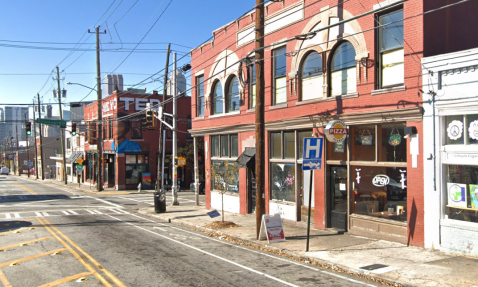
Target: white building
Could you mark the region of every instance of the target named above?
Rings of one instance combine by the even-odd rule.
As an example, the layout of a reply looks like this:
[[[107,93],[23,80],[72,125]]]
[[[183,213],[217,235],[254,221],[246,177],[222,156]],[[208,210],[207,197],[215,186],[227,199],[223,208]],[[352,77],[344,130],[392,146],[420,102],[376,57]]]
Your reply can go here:
[[[423,87],[424,127],[430,127],[424,129],[424,159],[425,247],[437,249],[448,252],[478,256],[478,49],[473,49],[458,52],[423,58]]]

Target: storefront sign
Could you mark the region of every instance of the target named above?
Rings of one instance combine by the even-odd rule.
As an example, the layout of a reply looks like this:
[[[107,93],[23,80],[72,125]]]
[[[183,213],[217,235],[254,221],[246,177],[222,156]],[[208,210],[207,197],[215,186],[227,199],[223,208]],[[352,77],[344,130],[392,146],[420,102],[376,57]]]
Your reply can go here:
[[[447,183],[448,195],[448,206],[457,207],[462,207],[466,208],[467,206],[466,184],[451,183]]]
[[[336,121],[332,121],[327,124],[325,130],[325,134],[327,138],[330,142],[341,142],[345,141],[346,138],[348,133],[348,130],[344,122],[338,120]]]
[[[463,129],[463,124],[461,121],[455,120],[448,125],[447,132],[449,139],[454,140],[456,140],[462,137]]]
[[[478,120],[475,120],[470,123],[468,130],[469,136],[471,139],[478,140]]]
[[[276,214],[272,216],[268,215],[263,215],[262,220],[259,236],[259,241],[265,237],[266,237],[269,243],[280,242],[285,241],[285,236],[283,228],[280,214]]]
[[[379,187],[383,187],[389,184],[390,180],[390,179],[387,175],[379,174],[375,176],[372,181],[373,185]]]
[[[391,134],[389,138],[389,144],[393,146],[397,146],[400,145],[402,138],[402,137],[399,132],[397,128],[393,128]]]

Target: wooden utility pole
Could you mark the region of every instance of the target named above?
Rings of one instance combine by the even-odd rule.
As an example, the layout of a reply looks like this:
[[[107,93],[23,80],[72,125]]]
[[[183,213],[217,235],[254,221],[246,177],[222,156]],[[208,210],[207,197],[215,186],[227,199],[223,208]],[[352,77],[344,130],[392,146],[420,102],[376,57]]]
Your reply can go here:
[[[38,181],[39,176],[38,175],[38,154],[36,140],[36,128],[35,111],[35,104],[33,99],[33,122],[34,138],[35,156],[35,162],[34,166],[35,168],[36,178]],[[40,113],[40,110],[39,111]]]
[[[256,156],[255,155],[256,163],[255,169],[256,177],[256,235],[259,236],[261,223],[263,214],[265,214],[265,208],[263,199],[265,186],[265,166],[264,127],[264,66],[263,62],[264,54],[262,47],[264,46],[264,4],[263,0],[256,0],[255,21],[255,52],[256,86],[256,103],[255,110]]]
[[[27,161],[27,176],[29,179],[30,175],[29,158],[29,147],[28,138],[27,129],[26,127],[28,122],[27,121],[27,117],[25,112],[24,116],[25,122],[25,128],[26,144]]]
[[[63,172],[62,172],[64,180],[65,185],[67,184],[66,167],[66,161],[65,140],[65,128],[61,127],[60,126],[61,136],[61,143],[63,162]],[[56,67],[57,73],[57,95],[59,103],[59,111],[60,121],[63,121],[62,110],[61,97],[62,99],[62,92],[60,86],[60,79],[59,68],[58,66]]]
[[[39,124],[40,148],[40,152],[41,170],[41,179],[44,180],[44,161],[43,154],[42,135],[42,126],[40,122]],[[40,96],[38,92],[37,97],[38,103],[39,119],[41,119],[41,111]]]
[[[97,183],[97,190],[98,192],[102,191],[102,177],[103,163],[102,156],[103,158],[102,149],[103,142],[102,131],[102,98],[101,81],[100,58],[100,43],[99,34],[105,34],[106,34],[106,30],[101,33],[99,31],[99,26],[95,27],[96,41],[96,46],[97,68],[97,127],[97,147],[98,153],[97,172],[98,176]],[[91,34],[90,30],[87,31]]]

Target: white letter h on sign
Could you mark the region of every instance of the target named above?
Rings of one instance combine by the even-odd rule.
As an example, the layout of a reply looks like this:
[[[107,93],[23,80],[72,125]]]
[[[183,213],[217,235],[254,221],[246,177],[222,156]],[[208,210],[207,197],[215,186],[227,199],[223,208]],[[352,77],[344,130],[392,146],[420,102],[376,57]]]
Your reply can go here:
[[[318,139],[315,146],[311,146],[310,143],[311,143],[311,139],[310,139],[306,141],[306,158],[309,159],[311,158],[310,153],[310,151],[315,150],[315,158],[319,157],[320,153],[320,147]]]

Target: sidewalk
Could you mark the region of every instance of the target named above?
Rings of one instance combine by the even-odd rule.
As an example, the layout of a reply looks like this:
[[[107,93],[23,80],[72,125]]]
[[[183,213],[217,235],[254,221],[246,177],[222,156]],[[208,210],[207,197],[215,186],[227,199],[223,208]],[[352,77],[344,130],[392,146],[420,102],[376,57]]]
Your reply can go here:
[[[212,236],[216,236],[228,241],[248,246],[316,265],[333,270],[372,280],[390,286],[478,286],[478,279],[475,274],[478,267],[478,259],[452,255],[416,247],[408,247],[402,244],[339,233],[333,230],[320,230],[311,228],[310,252],[305,252],[306,240],[306,224],[301,222],[282,221],[287,241],[268,245],[267,240],[260,241],[256,240],[256,222],[255,215],[242,215],[225,213],[225,220],[234,222],[241,227],[218,230],[209,229],[203,226],[214,221],[221,220],[220,217],[212,219],[205,213],[209,211],[202,207],[180,206],[167,206],[167,213],[156,214],[152,207],[139,209],[140,214],[151,216],[166,222],[204,232]],[[375,264],[383,264],[380,269],[368,270],[360,268]]]

